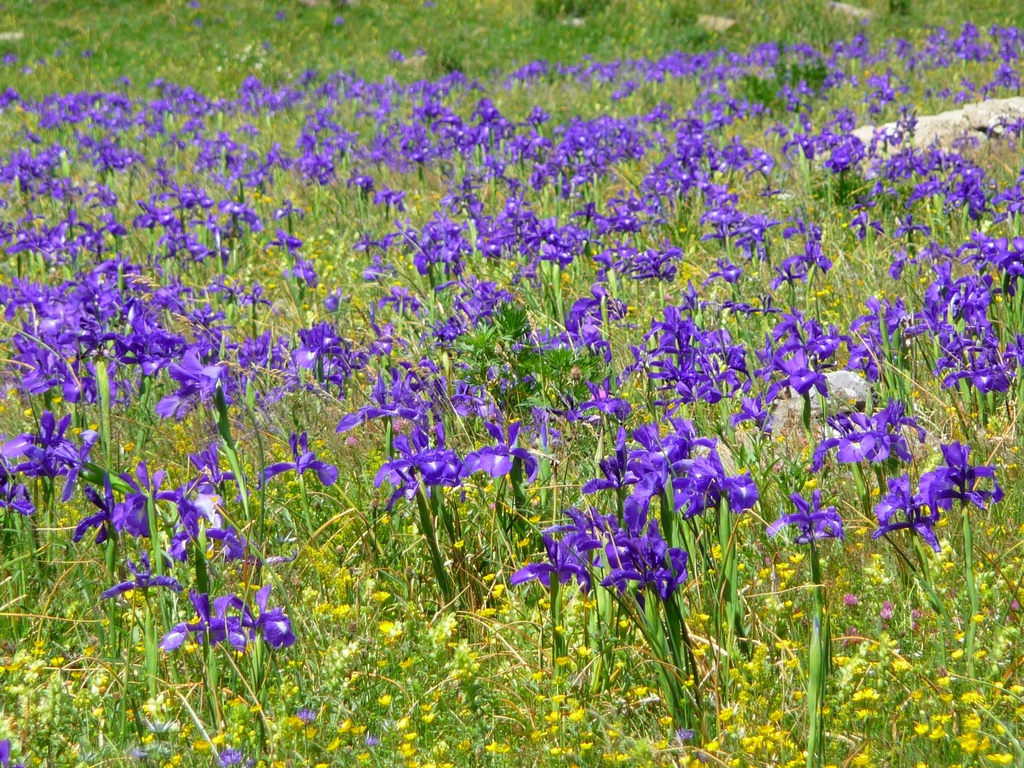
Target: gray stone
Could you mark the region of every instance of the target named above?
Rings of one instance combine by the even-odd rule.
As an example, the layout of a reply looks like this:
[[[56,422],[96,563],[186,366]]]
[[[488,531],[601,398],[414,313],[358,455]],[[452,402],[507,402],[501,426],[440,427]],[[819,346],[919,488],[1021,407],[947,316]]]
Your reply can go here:
[[[1002,99],[991,99],[967,105],[959,110],[952,110],[933,115],[918,116],[913,139],[914,145],[919,148],[927,148],[937,143],[940,148],[947,150],[952,148],[958,139],[972,139],[980,143],[994,136],[1001,136],[1007,124],[1024,118],[1024,96]],[[879,126],[867,125],[855,129],[852,134],[869,146],[874,137],[882,138],[894,136],[897,128],[896,123],[887,123]],[[879,151],[888,152],[888,146]]]
[[[778,398],[773,405],[770,418],[769,431],[773,438],[786,454],[795,457],[811,447],[803,420],[804,399],[798,395],[793,397]],[[818,432],[821,412],[819,399],[816,395],[810,399],[811,409],[811,427],[812,435]]]
[[[786,390],[787,397],[779,397],[772,405],[770,431],[773,437],[782,442],[790,452],[798,452],[807,446],[808,436],[803,420],[805,399],[792,390]],[[829,411],[832,415],[853,410],[862,411],[866,409],[870,385],[861,375],[853,371],[839,370],[825,374]],[[813,391],[810,399],[811,433],[818,440],[828,436],[831,430],[824,422],[820,396]]]
[[[698,25],[708,31],[713,32],[724,33],[737,23],[735,19],[719,16],[700,14],[697,20]]]
[[[963,112],[964,117],[972,130],[985,132],[989,134],[1001,135],[1006,124],[1024,118],[1024,96],[1004,99],[991,99],[976,103],[965,105]]]
[[[869,394],[869,383],[858,373],[846,370],[838,370],[825,374],[829,396],[830,410],[837,412],[843,410],[848,410],[850,406],[860,411],[865,410]]]
[[[870,149],[872,141],[877,138],[876,151],[884,155],[888,155],[890,148],[890,144],[885,140],[894,138],[897,132],[897,123],[889,123],[878,126],[872,125],[861,126],[850,133],[861,140],[868,149]]]
[[[966,136],[982,140],[986,138],[984,134],[973,130],[962,109],[944,112],[936,115],[922,116],[918,117],[915,128],[914,139],[915,146],[925,148],[937,143],[941,149],[951,149],[955,141]]]
[[[987,139],[986,133],[973,128],[965,116],[963,110],[953,110],[933,115],[918,116],[912,143],[918,148],[927,148],[937,144],[941,149],[950,150],[958,139],[974,139],[981,142]],[[879,126],[867,125],[856,129],[851,133],[869,146],[872,139],[877,136],[881,147],[881,139],[895,136],[897,129],[897,123],[887,123]],[[881,152],[886,153],[889,148],[887,144]]]
[[[834,11],[856,20],[870,20],[874,18],[874,13],[868,9],[863,8],[842,2],[833,1],[829,3],[829,8]]]

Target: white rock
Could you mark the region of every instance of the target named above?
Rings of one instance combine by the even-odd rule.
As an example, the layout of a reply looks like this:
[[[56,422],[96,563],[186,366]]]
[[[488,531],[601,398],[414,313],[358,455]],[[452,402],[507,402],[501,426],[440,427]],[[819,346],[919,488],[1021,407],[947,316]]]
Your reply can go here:
[[[734,19],[725,17],[702,14],[697,19],[698,25],[707,30],[713,32],[724,33],[738,22]]]
[[[829,398],[830,410],[837,412],[848,409],[851,405],[857,410],[862,410],[866,408],[869,392],[869,383],[858,373],[846,370],[838,370],[825,374]]]
[[[1004,132],[1004,124],[1024,118],[1024,96],[1002,99],[992,99],[967,105],[963,109],[964,118],[973,130],[1000,135]]]
[[[842,2],[833,1],[829,3],[830,9],[854,19],[861,20],[869,20],[874,18],[874,13],[868,9],[863,8]]]
[[[936,143],[943,149],[951,148],[955,139],[978,132],[973,131],[962,109],[943,112],[935,115],[919,116],[916,123],[914,137],[915,146],[923,148],[929,147]]]
[[[879,126],[869,125],[861,126],[850,133],[861,140],[869,150],[872,142],[877,136],[877,150],[884,155],[889,153],[890,145],[886,140],[895,136],[897,131],[897,123],[887,123]]]
[[[967,105],[962,109],[943,112],[935,115],[917,116],[914,137],[914,145],[919,148],[927,148],[937,142],[939,147],[948,151],[957,139],[968,138],[982,142],[993,136],[1003,135],[1005,124],[1024,119],[1024,96],[1003,99],[991,99]],[[852,134],[868,145],[875,136],[882,137],[895,135],[896,123],[887,123],[880,126],[867,125],[856,128]]]
[[[962,110],[952,110],[933,115],[917,116],[913,140],[914,146],[918,148],[928,148],[937,143],[941,149],[950,150],[953,146],[955,141],[966,137],[982,141],[988,138],[985,132],[974,129]],[[879,126],[865,125],[850,132],[869,146],[874,137],[879,137],[879,147],[882,148],[881,139],[896,135],[897,123],[887,123]],[[883,153],[888,152],[888,145],[884,145]]]

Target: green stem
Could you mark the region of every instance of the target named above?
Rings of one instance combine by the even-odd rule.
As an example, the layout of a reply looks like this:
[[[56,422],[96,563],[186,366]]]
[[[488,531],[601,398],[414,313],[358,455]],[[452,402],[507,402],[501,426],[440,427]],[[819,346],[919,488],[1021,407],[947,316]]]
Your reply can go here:
[[[968,510],[963,508],[963,533],[966,583],[969,601],[969,610],[966,619],[966,662],[967,676],[975,680],[974,650],[977,626],[973,617],[979,613],[979,597],[975,580],[973,565],[973,534]]]

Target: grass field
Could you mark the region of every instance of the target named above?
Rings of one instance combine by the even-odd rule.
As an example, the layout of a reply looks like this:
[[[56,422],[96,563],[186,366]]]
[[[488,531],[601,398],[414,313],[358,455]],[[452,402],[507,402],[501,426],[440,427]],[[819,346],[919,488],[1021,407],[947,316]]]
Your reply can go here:
[[[821,3],[567,2],[2,2],[0,7],[0,766],[410,766],[1024,766],[1024,480],[1020,467],[1024,386],[1024,102],[1024,11],[1014,3],[876,2],[863,22]],[[997,99],[1003,116],[953,141],[916,146],[910,120]],[[899,122],[889,144],[854,133],[856,127]],[[707,14],[736,20],[726,32],[708,31]]]

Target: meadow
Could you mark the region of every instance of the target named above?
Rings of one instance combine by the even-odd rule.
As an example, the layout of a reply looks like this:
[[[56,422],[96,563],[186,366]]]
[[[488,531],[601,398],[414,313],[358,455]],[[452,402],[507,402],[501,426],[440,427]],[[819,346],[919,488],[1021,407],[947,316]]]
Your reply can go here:
[[[403,766],[409,768],[480,766],[1024,766],[1024,424],[1024,12],[1015,2],[872,2],[864,20],[820,2],[574,0],[354,2],[17,0],[0,11],[0,766]],[[1000,114],[933,142],[914,132],[925,115],[997,107]],[[716,32],[708,13],[737,21]]]

